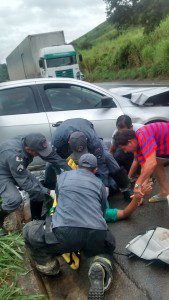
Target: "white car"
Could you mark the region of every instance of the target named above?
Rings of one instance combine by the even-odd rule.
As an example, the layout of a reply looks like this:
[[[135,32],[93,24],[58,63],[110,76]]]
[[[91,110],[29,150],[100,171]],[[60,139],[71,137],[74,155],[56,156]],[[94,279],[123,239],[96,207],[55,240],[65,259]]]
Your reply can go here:
[[[31,79],[1,83],[0,86],[0,125],[1,127],[0,142],[11,137],[32,132],[41,132],[50,140],[52,133],[56,129],[59,123],[67,119],[76,118],[84,118],[90,120],[93,124],[99,136],[103,138],[106,142],[110,142],[112,134],[115,128],[116,121],[119,116],[123,114],[127,114],[132,118],[133,122],[136,122],[145,124],[154,121],[169,121],[169,104],[161,106],[153,104],[152,106],[133,104],[131,100],[87,82],[66,78],[39,78],[37,79]]]

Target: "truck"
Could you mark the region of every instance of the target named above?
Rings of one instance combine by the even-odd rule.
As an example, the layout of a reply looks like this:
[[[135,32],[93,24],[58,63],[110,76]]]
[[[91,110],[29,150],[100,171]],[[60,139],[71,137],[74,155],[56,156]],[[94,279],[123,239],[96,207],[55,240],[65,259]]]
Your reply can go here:
[[[82,61],[82,56],[77,57],[77,54],[73,46],[65,43],[64,31],[57,31],[53,32],[29,35],[10,53],[6,59],[7,67],[9,75],[10,80],[15,80],[31,78],[46,77],[66,77],[79,79],[83,79],[83,75],[80,71],[78,61]]]

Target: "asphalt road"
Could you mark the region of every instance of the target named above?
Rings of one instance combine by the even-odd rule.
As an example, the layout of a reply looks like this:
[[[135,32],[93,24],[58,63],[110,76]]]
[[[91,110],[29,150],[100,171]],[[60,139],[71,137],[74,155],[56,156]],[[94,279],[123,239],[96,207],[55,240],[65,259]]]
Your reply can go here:
[[[155,300],[169,300],[169,266],[162,263],[155,262],[151,265],[148,265],[149,262],[136,257],[131,258],[121,255],[114,254],[113,280],[113,284],[110,290],[105,295],[105,300],[146,300],[150,299]],[[109,224],[109,228],[116,238],[116,252],[126,254],[125,246],[136,236],[156,227],[159,226],[169,229],[169,207],[167,201],[156,203],[150,203],[146,200],[145,203],[136,210],[130,219]],[[90,261],[83,259],[80,264],[80,268],[76,271],[73,271],[60,257],[61,273],[58,278],[54,277],[52,278],[42,277],[50,300],[65,300],[86,300],[89,287],[88,274]],[[110,197],[110,206],[112,207],[124,208],[127,204],[124,200],[122,194],[118,193]],[[158,187],[155,183],[153,190],[153,194],[158,191]],[[169,177],[169,167],[167,171]]]
[[[126,275],[137,287],[137,288],[143,292],[147,299],[159,300],[160,299],[165,300],[169,299],[169,266],[162,263],[157,262],[152,264],[148,266],[148,262],[144,260],[134,257],[129,259],[128,257],[115,254],[115,259],[123,271]],[[138,235],[143,233],[158,226],[163,227],[169,229],[169,207],[167,201],[156,203],[149,203],[147,200],[142,206],[138,208],[131,218],[127,220],[117,222],[109,226],[116,239],[117,246],[116,247],[116,252],[123,253],[127,253],[125,247],[128,243],[131,240]],[[111,207],[116,207],[121,208],[127,205],[121,197],[122,196],[117,195],[112,197],[110,201]],[[155,186],[153,193],[158,190],[157,184]],[[169,169],[168,174],[169,176]]]

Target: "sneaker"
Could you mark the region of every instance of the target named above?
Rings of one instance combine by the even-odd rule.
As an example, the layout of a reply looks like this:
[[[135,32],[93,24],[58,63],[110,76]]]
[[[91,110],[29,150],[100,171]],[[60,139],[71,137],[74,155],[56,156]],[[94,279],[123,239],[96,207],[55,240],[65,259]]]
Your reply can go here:
[[[89,276],[91,286],[90,287],[88,296],[88,300],[103,300],[104,298],[104,279],[105,275],[104,268],[98,263],[96,262],[92,264],[89,270],[88,276]]]
[[[59,262],[57,258],[56,258],[52,260],[43,265],[41,265],[35,262],[35,266],[37,270],[41,273],[45,275],[53,276],[57,275],[60,271],[60,266]]]

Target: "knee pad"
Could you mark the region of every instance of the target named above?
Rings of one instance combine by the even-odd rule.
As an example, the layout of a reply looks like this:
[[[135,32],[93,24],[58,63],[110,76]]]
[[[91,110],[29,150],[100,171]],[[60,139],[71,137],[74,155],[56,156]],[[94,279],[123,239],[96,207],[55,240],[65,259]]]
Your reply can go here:
[[[36,262],[35,261],[35,266],[37,270],[41,273],[45,275],[53,276],[57,275],[60,271],[60,266],[59,262],[57,258],[55,258],[43,264],[39,264]]]

